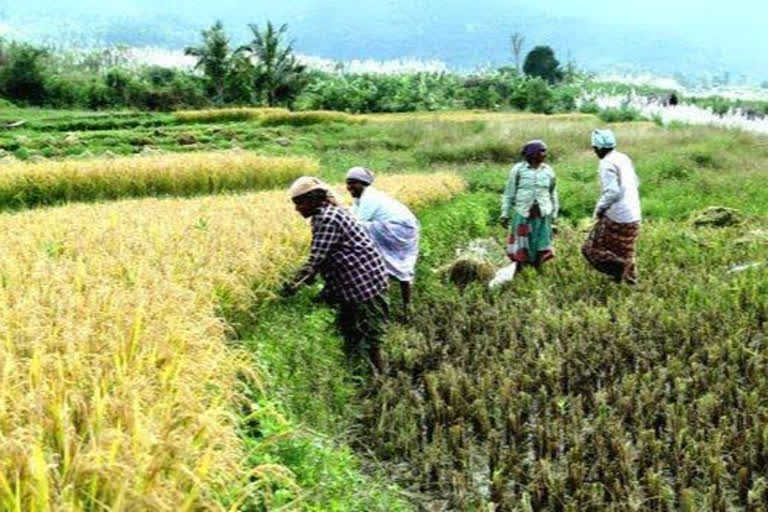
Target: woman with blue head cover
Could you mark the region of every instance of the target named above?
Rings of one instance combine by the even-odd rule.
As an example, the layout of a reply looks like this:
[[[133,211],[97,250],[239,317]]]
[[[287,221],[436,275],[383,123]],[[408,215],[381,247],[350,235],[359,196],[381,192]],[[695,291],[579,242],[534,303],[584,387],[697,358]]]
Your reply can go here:
[[[637,283],[635,244],[639,232],[641,213],[638,188],[639,184],[632,160],[626,155],[616,150],[616,138],[612,130],[593,130],[591,137],[592,148],[599,159],[598,172],[601,188],[601,193],[594,211],[594,215],[597,221],[582,248],[582,253],[587,261],[597,270],[611,276],[617,282]]]

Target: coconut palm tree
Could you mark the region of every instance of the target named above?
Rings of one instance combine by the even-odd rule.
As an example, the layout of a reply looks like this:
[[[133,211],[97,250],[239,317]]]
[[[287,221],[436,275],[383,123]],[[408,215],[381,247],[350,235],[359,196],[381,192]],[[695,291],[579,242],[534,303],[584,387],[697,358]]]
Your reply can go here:
[[[298,62],[295,56],[291,42],[284,43],[288,25],[284,24],[276,29],[269,20],[265,28],[262,32],[256,24],[248,24],[253,36],[251,42],[238,48],[237,52],[247,55],[254,65],[253,76],[254,89],[262,94],[264,99],[269,106],[273,106],[279,103],[291,103],[307,84],[306,67]]]
[[[184,48],[185,55],[195,56],[198,60],[194,69],[202,68],[207,81],[208,93],[213,96],[214,102],[221,103],[224,98],[224,88],[231,66],[231,54],[229,46],[229,37],[224,31],[221,21],[217,21],[210,29],[202,31],[203,43],[199,46],[191,46]]]

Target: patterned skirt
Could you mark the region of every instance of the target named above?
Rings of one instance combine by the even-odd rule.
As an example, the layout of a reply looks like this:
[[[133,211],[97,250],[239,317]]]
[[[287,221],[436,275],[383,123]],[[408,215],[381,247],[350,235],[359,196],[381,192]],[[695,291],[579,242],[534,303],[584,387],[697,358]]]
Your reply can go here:
[[[507,241],[507,255],[511,261],[521,264],[530,264],[536,266],[554,258],[554,249],[552,243],[552,216],[541,216],[538,208],[535,204],[530,212],[528,218],[516,213],[512,225]]]
[[[618,223],[604,216],[594,225],[582,247],[582,253],[586,260],[597,270],[613,277],[616,282],[626,281],[634,284],[637,280],[637,276],[635,256],[635,243],[639,233],[640,223]]]

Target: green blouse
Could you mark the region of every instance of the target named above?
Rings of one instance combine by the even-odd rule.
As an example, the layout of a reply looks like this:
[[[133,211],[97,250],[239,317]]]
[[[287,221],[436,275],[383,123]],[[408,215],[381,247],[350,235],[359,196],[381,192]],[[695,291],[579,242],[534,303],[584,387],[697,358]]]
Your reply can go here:
[[[536,201],[543,216],[551,216],[554,220],[558,215],[559,205],[556,186],[556,178],[553,170],[548,164],[541,164],[539,168],[533,168],[525,161],[512,166],[502,198],[501,211],[501,216],[509,219],[512,208],[523,217],[528,217],[531,208]]]

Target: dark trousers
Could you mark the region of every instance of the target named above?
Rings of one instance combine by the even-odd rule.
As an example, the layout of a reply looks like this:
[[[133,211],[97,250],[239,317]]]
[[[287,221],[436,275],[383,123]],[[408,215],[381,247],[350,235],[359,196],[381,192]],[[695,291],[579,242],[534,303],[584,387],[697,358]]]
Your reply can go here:
[[[337,304],[337,312],[336,323],[345,343],[345,352],[349,358],[368,358],[373,365],[380,371],[384,368],[380,351],[381,342],[386,330],[386,325],[389,319],[389,306],[386,291],[370,300],[360,303],[342,301]]]

